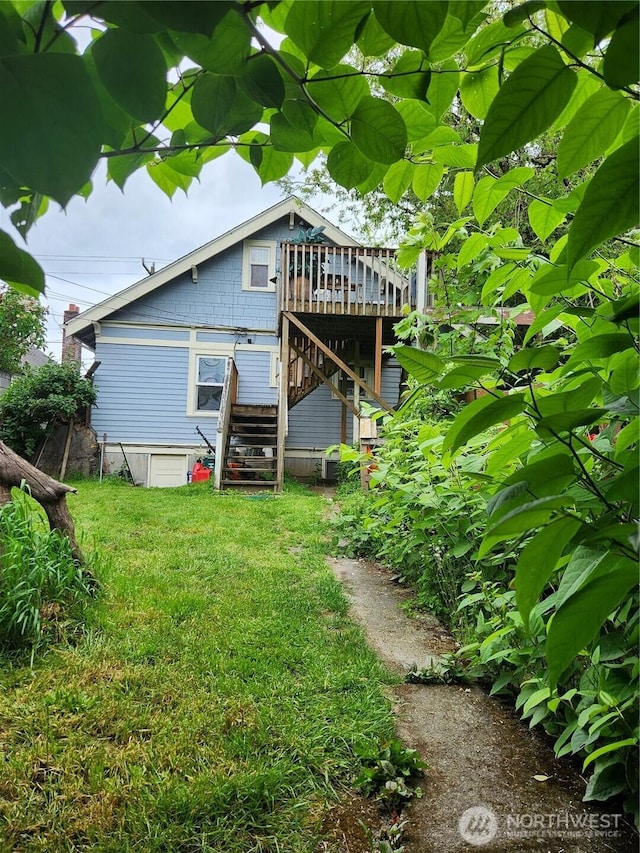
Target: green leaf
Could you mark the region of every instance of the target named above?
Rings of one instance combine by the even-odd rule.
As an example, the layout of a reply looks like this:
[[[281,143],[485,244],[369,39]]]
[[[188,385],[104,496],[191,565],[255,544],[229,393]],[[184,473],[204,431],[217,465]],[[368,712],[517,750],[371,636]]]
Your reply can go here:
[[[519,393],[506,396],[497,397],[490,395],[482,396],[466,406],[459,412],[445,437],[442,448],[444,452],[448,450],[454,451],[465,444],[468,440],[489,427],[501,422],[508,420],[523,411],[525,403],[524,394]]]
[[[603,408],[590,408],[578,410],[563,412],[547,416],[540,419],[536,425],[536,432],[557,434],[570,431],[578,427],[591,425],[606,416],[607,410]]]
[[[478,147],[474,144],[464,144],[460,145],[452,145],[433,148],[433,158],[434,162],[447,166],[452,166],[457,168],[468,169],[472,168],[475,162]]]
[[[456,173],[454,181],[454,190],[453,195],[455,204],[459,214],[462,214],[472,199],[475,185],[473,171],[461,171]]]
[[[402,98],[424,100],[430,80],[431,75],[429,65],[422,51],[409,50],[402,54],[391,71],[381,74],[378,78],[385,91]]]
[[[629,99],[607,88],[602,88],[589,98],[576,114],[567,127],[558,148],[557,161],[558,177],[564,178],[583,168],[605,152],[608,147],[613,143],[624,124],[631,107]]]
[[[540,199],[535,199],[528,205],[528,217],[530,225],[538,238],[544,242],[565,219],[565,214],[555,209],[550,202]]]
[[[439,380],[437,384],[440,389],[461,389],[469,385],[474,383],[482,377],[487,375],[495,370],[495,365],[490,368],[486,366],[461,365],[452,369]]]
[[[473,67],[485,62],[504,48],[508,46],[524,32],[524,27],[520,26],[510,29],[500,20],[483,27],[471,40],[466,46],[465,50],[469,66]]]
[[[123,190],[126,180],[136,171],[143,166],[153,161],[154,157],[153,153],[149,152],[142,152],[144,153],[129,155],[119,155],[108,158],[107,163],[107,171],[109,179],[114,181],[119,188]],[[136,143],[131,131],[124,140],[123,147],[127,148],[132,146]],[[159,144],[159,140],[152,136],[147,142],[150,147]]]
[[[516,567],[515,578],[516,604],[525,624],[528,628],[530,613],[543,591],[568,543],[580,526],[579,520],[570,518],[560,518],[540,530],[527,544],[521,553]]]
[[[546,3],[542,0],[525,0],[527,1],[511,9],[504,15],[503,20],[506,27],[514,27],[529,19],[539,11],[546,8]]]
[[[458,254],[457,267],[458,270],[471,263],[486,249],[489,244],[489,239],[484,233],[476,232],[466,239],[461,248]]]
[[[508,195],[510,189],[503,187],[501,188],[497,186],[498,180],[492,176],[487,176],[478,181],[475,188],[473,196],[473,206],[474,214],[481,227],[501,201]]]
[[[552,449],[537,455],[525,465],[517,470],[504,481],[507,485],[522,482],[527,483],[534,497],[539,498],[562,492],[576,479],[576,475],[572,458],[567,452],[556,452]]]
[[[492,103],[481,132],[476,168],[510,153],[543,133],[555,120],[569,100],[576,84],[576,74],[566,65],[555,47],[548,45],[538,49],[533,55],[521,62],[500,89]]]
[[[11,237],[3,231],[0,231],[0,280],[19,291],[35,298],[45,291],[45,278],[43,270],[31,255],[16,246]]]
[[[418,164],[415,169],[412,184],[413,191],[421,201],[426,201],[433,193],[439,185],[444,172],[444,166],[437,164]]]
[[[640,194],[640,181],[637,139],[628,142],[608,156],[593,177],[587,187],[584,197],[576,213],[569,232],[567,251],[569,269],[573,268],[577,262],[604,241],[627,231],[636,226],[638,219],[638,198]]]
[[[400,115],[390,103],[378,98],[368,97],[361,100],[352,116],[351,123],[351,139],[363,155],[374,162],[389,165],[404,157],[407,141],[407,134],[406,127]]]
[[[356,32],[357,43],[360,50],[365,57],[376,57],[388,52],[391,48],[395,46],[395,40],[390,37],[383,29],[378,22],[374,14],[370,13],[367,17],[365,23],[361,22],[359,28]]]
[[[340,185],[348,189],[360,186],[371,174],[376,165],[364,156],[352,142],[346,141],[334,146],[329,153],[327,160],[327,169],[332,178]]]
[[[109,29],[92,44],[92,54],[98,74],[103,85],[115,102],[137,121],[147,123],[156,119],[163,113],[167,92],[167,69],[164,56],[153,36],[149,35],[131,33],[123,29]]]
[[[562,13],[565,17],[593,35],[593,45],[598,44],[603,38],[614,30],[625,15],[637,9],[637,3],[633,0],[616,0],[603,3],[596,3],[589,0],[559,0],[558,5]]]
[[[307,88],[313,99],[324,112],[337,122],[341,122],[351,117],[361,99],[369,95],[369,89],[365,80],[356,69],[348,65],[339,65],[330,71],[320,70],[310,78],[307,84]],[[348,75],[337,79],[333,79],[336,75]]]
[[[392,3],[387,0],[374,0],[373,6],[376,18],[385,31],[401,44],[410,45],[428,53],[431,43],[442,28],[446,20],[448,3],[437,0],[426,3],[416,3],[409,0],[396,0]]]
[[[635,738],[629,738],[609,743],[595,750],[587,756],[583,764],[582,770],[584,772],[589,765],[604,755],[614,751],[618,751],[628,746],[634,746],[638,743],[638,739],[634,737]]]
[[[417,101],[404,100],[398,102],[395,106],[405,123],[407,130],[408,138],[410,142],[422,139],[432,132],[436,126],[436,120],[433,114],[427,109],[427,105]]]
[[[264,134],[258,131],[254,137],[254,141],[249,150],[249,160],[254,167],[260,178],[262,185],[277,180],[287,174],[293,164],[293,157],[291,153],[276,151],[273,146],[266,144],[269,138]]]
[[[239,82],[245,89],[253,100],[265,107],[281,108],[285,97],[285,89],[284,82],[278,67],[272,57],[265,54],[259,54],[252,57],[246,67],[246,73],[239,78]]]
[[[432,69],[431,79],[427,93],[427,100],[429,109],[438,121],[444,113],[449,111],[458,89],[460,75],[457,63],[452,58],[440,64],[440,69]],[[422,3],[417,5],[430,5]]]
[[[496,524],[488,528],[478,551],[478,556],[482,557],[490,551],[494,545],[503,540],[513,538],[547,523],[556,510],[561,509],[571,502],[569,496],[556,496],[545,497],[525,503],[501,517]]]
[[[420,382],[426,384],[433,383],[436,378],[441,374],[444,369],[444,362],[435,354],[404,345],[398,345],[393,348],[394,355],[401,365],[408,373]]]
[[[149,175],[156,185],[171,199],[176,191],[179,187],[186,192],[191,182],[192,178],[177,171],[173,170],[167,160],[156,160],[152,163],[149,163],[146,168]]]
[[[514,373],[536,369],[541,369],[547,371],[551,370],[558,363],[561,354],[559,348],[549,345],[532,348],[524,348],[520,350],[513,356],[509,362],[508,368]]]
[[[618,89],[637,83],[640,77],[640,54],[637,47],[640,42],[640,21],[637,6],[635,11],[630,18],[615,30],[606,52],[603,67],[604,78],[608,86]]]
[[[565,311],[565,306],[561,304],[557,304],[546,310],[537,316],[527,331],[523,342],[525,345],[534,337],[549,327],[562,325],[555,319]]]
[[[210,37],[233,5],[229,2],[218,2],[204,5],[196,0],[183,0],[179,3],[168,3],[161,0],[146,1],[142,4],[126,3],[107,4],[111,6],[141,6],[144,11],[161,24],[163,28],[203,34],[203,36]],[[126,21],[121,24],[126,28]],[[117,9],[118,14],[121,14],[121,10]]]
[[[88,181],[97,162],[102,140],[102,115],[90,78],[80,57],[64,54],[41,53],[24,56],[7,56],[0,61],[0,167],[21,185],[51,197],[64,206]]]
[[[217,140],[229,134],[239,134],[252,128],[262,115],[262,107],[254,102],[239,86],[234,77],[219,75],[207,72],[195,82],[191,104],[194,117],[199,124],[211,132]]]
[[[620,333],[600,334],[595,335],[577,344],[573,350],[566,365],[566,369],[573,369],[578,364],[592,359],[607,358],[616,353],[632,348],[634,344],[633,338],[629,333],[621,332]]]
[[[638,572],[636,563],[632,560],[609,553],[588,581],[565,599],[554,615],[549,627],[546,645],[546,653],[549,669],[549,683],[554,688],[562,674],[572,661],[597,635],[603,623],[615,608],[623,601],[630,589],[636,586]]]
[[[596,261],[581,261],[568,276],[567,266],[563,264],[558,266],[545,265],[537,270],[533,277],[529,289],[531,293],[549,296],[555,295],[575,288],[579,285],[588,281],[600,268]]]
[[[640,419],[635,418],[621,430],[616,437],[615,444],[615,458],[617,460],[624,455],[628,448],[640,442]]]
[[[314,134],[318,116],[306,103],[290,102],[285,102],[285,109],[272,116],[270,124],[272,144],[276,150],[294,153],[314,150],[319,146]]]
[[[196,34],[175,32],[171,34],[178,49],[204,69],[220,75],[246,74],[247,62],[251,54],[251,34],[241,17],[233,9],[227,12],[209,36]]]
[[[310,60],[323,68],[331,68],[338,64],[349,51],[352,46],[359,25],[370,14],[371,4],[354,0],[348,3],[333,0],[313,0],[305,3],[292,3],[286,18],[285,31],[295,44],[299,46]]]
[[[608,800],[625,790],[628,784],[624,765],[620,756],[614,756],[599,763],[589,781],[583,799],[585,801],[603,801]]]
[[[460,85],[460,96],[463,104],[470,114],[479,119],[485,120],[491,104],[498,92],[500,87],[498,67],[492,66],[480,71],[463,75]]]
[[[405,160],[401,160],[392,165],[386,173],[383,184],[384,190],[387,196],[395,203],[397,203],[411,184],[416,166],[412,163]]]

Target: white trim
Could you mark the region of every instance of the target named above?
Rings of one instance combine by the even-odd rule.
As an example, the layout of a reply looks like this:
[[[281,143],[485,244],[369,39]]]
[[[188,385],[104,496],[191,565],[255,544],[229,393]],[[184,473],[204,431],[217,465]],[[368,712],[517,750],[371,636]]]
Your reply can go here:
[[[277,245],[276,241],[266,240],[254,240],[250,239],[243,241],[243,258],[242,281],[242,290],[246,291],[264,293],[273,293],[276,289],[276,261]],[[251,286],[251,248],[268,249],[267,276],[267,285],[264,287],[259,287]]]
[[[209,347],[204,348],[190,349],[189,356],[189,363],[187,397],[187,408],[186,413],[187,417],[196,417],[209,419],[218,418],[219,414],[219,410],[212,411],[200,410],[197,409],[197,381],[198,359],[201,357],[209,357],[214,356],[222,358],[233,358],[233,345],[219,345],[215,350]]]
[[[95,340],[101,344],[116,344],[120,345],[149,346],[172,348],[189,348],[191,345],[189,340],[179,341],[163,339],[143,338],[128,338],[101,336]]]
[[[92,323],[100,321],[183,274],[189,272],[192,266],[202,264],[229,248],[250,237],[287,214],[298,215],[313,227],[324,226],[326,236],[334,243],[348,247],[361,245],[300,200],[291,196],[187,255],[175,261],[156,273],[147,277],[78,315],[67,323],[65,327],[68,335],[80,335],[91,327]]]

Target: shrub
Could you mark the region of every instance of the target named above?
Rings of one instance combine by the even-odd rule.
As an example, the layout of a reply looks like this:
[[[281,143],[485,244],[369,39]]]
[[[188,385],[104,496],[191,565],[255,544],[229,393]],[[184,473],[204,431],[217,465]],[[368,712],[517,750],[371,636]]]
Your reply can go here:
[[[57,419],[64,421],[92,405],[96,399],[96,390],[91,382],[80,377],[74,364],[59,364],[51,363],[29,371],[12,381],[0,400],[0,437],[17,453],[26,458],[30,458],[52,422]]]

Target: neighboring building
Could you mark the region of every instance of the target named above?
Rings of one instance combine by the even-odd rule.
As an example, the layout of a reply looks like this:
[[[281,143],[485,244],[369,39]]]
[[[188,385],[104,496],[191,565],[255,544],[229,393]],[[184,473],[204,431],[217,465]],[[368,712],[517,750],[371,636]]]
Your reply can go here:
[[[394,340],[393,325],[402,316],[403,306],[426,307],[427,258],[422,259],[417,274],[407,277],[395,270],[393,250],[364,248],[302,202],[291,197],[67,322],[65,332],[95,352],[98,401],[92,420],[110,465],[118,467],[125,456],[136,480],[150,486],[182,485],[197,456],[215,455],[215,486],[271,482],[281,488],[285,468],[300,476],[325,473],[327,446],[358,440],[359,401],[367,397],[373,406],[396,407],[402,378],[399,365],[383,351]],[[207,449],[204,436],[216,454]]]
[[[27,354],[22,358],[21,363],[22,367],[28,366],[35,368],[40,367],[53,360],[42,351],[32,346]],[[0,371],[0,395],[9,385],[13,376],[20,374],[11,374],[5,371]]]

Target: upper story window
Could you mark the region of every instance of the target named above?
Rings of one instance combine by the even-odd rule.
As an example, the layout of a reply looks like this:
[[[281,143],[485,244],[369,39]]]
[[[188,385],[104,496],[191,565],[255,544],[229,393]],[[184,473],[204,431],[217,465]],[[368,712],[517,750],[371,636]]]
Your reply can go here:
[[[243,272],[242,289],[247,290],[267,292],[274,292],[276,287],[275,281],[276,273],[276,241],[246,240],[243,245]]]

